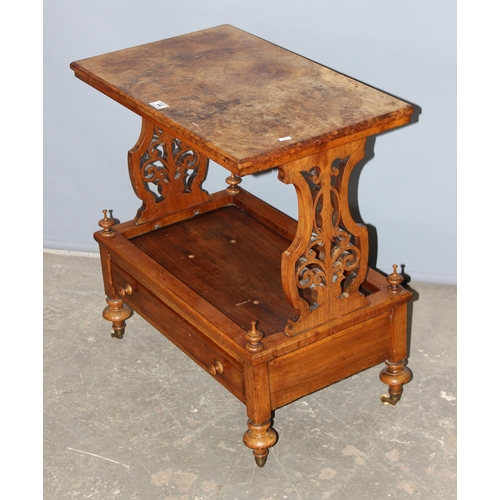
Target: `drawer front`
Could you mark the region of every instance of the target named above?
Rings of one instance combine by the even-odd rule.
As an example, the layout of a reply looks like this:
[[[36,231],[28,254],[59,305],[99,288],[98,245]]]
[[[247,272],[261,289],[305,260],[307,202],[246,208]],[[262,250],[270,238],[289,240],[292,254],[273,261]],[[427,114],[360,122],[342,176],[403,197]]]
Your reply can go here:
[[[274,359],[270,363],[270,384],[272,405],[274,409],[282,406],[303,396],[371,367],[384,361],[390,357],[392,337],[392,317],[388,312],[363,323],[303,348]]]
[[[111,267],[113,284],[115,289],[127,304],[211,375],[241,401],[245,403],[245,390],[243,368],[241,364],[207,337],[199,330],[190,324],[165,304],[137,280],[133,278],[116,264],[112,263]]]

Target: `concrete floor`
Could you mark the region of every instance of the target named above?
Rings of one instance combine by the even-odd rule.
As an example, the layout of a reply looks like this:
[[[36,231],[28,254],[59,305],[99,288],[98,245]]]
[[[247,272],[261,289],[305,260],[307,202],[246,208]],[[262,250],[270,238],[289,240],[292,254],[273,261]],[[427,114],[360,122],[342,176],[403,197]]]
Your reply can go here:
[[[380,365],[335,384],[277,410],[273,421],[280,440],[271,450],[265,468],[259,469],[241,439],[246,427],[245,407],[137,314],[128,321],[124,340],[110,338],[110,324],[100,317],[105,304],[99,260],[95,257],[44,253],[44,499],[88,498],[97,499],[179,500],[372,499],[453,499],[457,497],[456,456],[456,286],[411,282],[415,295],[409,365],[414,375],[396,408],[380,404],[379,395],[387,390],[378,379]]]

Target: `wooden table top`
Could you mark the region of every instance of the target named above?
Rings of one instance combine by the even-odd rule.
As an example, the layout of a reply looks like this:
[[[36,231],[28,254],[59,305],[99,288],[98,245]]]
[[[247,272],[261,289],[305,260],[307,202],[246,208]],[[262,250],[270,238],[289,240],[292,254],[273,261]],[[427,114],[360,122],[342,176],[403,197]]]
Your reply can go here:
[[[407,123],[414,109],[407,103],[230,25],[223,25],[74,62],[70,66],[77,77],[138,114],[152,119],[233,172],[242,175],[264,170],[353,139],[370,135]],[[164,102],[169,106],[159,110],[149,103]]]

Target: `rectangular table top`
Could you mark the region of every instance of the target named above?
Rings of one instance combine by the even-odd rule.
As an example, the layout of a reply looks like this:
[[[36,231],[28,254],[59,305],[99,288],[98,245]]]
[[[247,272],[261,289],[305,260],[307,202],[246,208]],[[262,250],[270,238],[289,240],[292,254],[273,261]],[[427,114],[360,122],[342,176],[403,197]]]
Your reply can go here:
[[[241,175],[261,171],[336,144],[350,136],[358,138],[380,132],[409,122],[414,107],[407,103],[230,25],[223,25],[73,62],[70,66],[79,78],[133,111],[164,126],[180,139],[189,142],[218,163]]]

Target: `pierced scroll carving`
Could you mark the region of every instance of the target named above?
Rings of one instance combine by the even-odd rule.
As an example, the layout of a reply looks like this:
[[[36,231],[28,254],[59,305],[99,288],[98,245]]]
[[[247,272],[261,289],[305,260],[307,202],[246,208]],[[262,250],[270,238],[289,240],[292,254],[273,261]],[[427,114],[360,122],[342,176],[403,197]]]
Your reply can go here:
[[[285,334],[294,335],[325,322],[344,315],[366,305],[366,298],[359,290],[366,277],[368,257],[368,235],[366,227],[356,223],[351,217],[348,201],[348,187],[350,175],[354,167],[364,156],[364,140],[360,140],[289,163],[280,168],[279,178],[286,184],[292,183],[296,188],[299,209],[297,233],[291,245],[284,253],[282,259],[282,278],[284,291],[288,301],[295,308],[295,314],[285,327]]]
[[[129,153],[129,172],[133,188],[136,194],[143,202],[134,220],[137,224],[152,220],[158,217],[200,204],[209,200],[209,194],[200,188],[207,174],[208,159],[191,147],[163,130],[157,125],[143,118],[141,134],[137,143]]]

